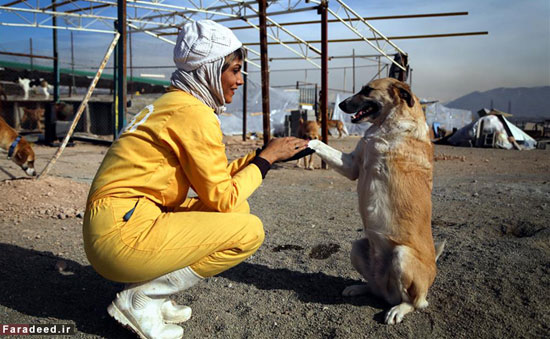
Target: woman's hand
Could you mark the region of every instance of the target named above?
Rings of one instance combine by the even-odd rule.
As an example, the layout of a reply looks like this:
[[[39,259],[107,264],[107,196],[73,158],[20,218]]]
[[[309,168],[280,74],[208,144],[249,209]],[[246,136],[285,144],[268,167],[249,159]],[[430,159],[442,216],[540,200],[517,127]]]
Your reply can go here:
[[[307,148],[308,142],[309,141],[293,137],[285,137],[281,138],[275,138],[271,140],[264,149],[260,152],[259,156],[263,158],[272,164],[278,161],[284,160],[289,158],[293,156],[297,153]]]

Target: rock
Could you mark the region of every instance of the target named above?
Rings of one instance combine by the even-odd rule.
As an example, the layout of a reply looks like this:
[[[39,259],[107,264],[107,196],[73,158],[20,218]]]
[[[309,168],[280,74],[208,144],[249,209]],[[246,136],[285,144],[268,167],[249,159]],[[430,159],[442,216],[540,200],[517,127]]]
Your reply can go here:
[[[62,260],[58,260],[55,265],[56,270],[60,272],[64,271],[66,269],[67,265],[66,261]]]

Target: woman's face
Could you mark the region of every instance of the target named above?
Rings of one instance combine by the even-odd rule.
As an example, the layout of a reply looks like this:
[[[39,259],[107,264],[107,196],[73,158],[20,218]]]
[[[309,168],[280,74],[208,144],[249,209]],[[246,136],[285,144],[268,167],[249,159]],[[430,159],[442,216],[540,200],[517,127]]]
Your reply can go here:
[[[221,76],[221,80],[224,98],[226,103],[231,103],[236,90],[239,86],[243,85],[243,78],[241,72],[242,64],[242,60],[236,59],[231,62],[228,68],[223,72]]]

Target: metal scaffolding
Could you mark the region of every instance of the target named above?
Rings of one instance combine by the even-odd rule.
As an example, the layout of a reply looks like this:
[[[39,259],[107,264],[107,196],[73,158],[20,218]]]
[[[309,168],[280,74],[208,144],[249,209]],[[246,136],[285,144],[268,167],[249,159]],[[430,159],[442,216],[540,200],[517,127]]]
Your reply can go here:
[[[346,41],[361,41],[373,51],[372,58],[365,58],[361,60],[376,60],[380,66],[380,59],[384,58],[388,64],[405,71],[407,66],[396,61],[395,55],[407,56],[406,52],[399,48],[392,40],[416,37],[397,37],[393,39],[386,36],[373,26],[370,21],[386,19],[466,15],[466,12],[422,14],[372,18],[362,17],[342,0],[308,0],[180,0],[85,0],[81,1],[69,0],[13,0],[0,4],[0,14],[13,14],[1,16],[0,26],[44,28],[48,29],[92,32],[110,34],[121,34],[116,51],[117,61],[117,79],[119,130],[123,128],[126,97],[126,35],[142,33],[171,44],[175,44],[175,38],[179,29],[184,23],[199,19],[209,19],[226,24],[238,21],[246,25],[232,27],[236,29],[256,29],[259,33],[257,41],[243,42],[244,46],[249,52],[246,63],[261,68],[264,118],[267,122],[267,127],[264,123],[264,141],[269,140],[269,61],[286,59],[284,57],[268,58],[268,44],[277,44],[283,46],[291,55],[287,60],[292,58],[305,60],[321,71],[322,79],[321,115],[325,121],[327,116],[328,62],[328,43],[339,42],[328,38],[328,23],[344,25],[354,38]],[[319,15],[319,20],[278,23],[274,18],[283,15],[309,11],[315,15]],[[322,32],[320,41],[308,41],[302,38],[292,26],[306,24]],[[486,34],[488,32],[471,32],[469,33],[454,33],[439,36]],[[259,57],[260,64],[254,62],[252,55]],[[326,136],[326,128],[323,123],[322,134]],[[331,59],[346,56],[333,56]],[[59,61],[55,57],[54,64]]]

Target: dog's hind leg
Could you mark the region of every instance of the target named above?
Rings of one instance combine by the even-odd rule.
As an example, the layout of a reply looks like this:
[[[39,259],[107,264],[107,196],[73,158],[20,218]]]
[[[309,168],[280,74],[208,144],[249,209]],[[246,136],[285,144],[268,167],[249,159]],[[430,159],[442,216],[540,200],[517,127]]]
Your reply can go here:
[[[349,286],[344,289],[342,293],[343,296],[355,296],[367,294],[371,292],[371,289],[368,284],[371,279],[370,275],[369,264],[369,243],[367,237],[359,240],[354,241],[352,245],[352,249],[350,255],[352,266],[360,273],[363,278],[367,280],[367,284],[358,284]]]
[[[388,295],[392,300],[386,300],[391,304],[397,304],[388,311],[385,317],[385,324],[395,324],[400,323],[405,315],[417,309],[422,309],[428,307],[428,302],[426,299],[428,290],[434,279],[435,275],[435,267],[430,267],[413,255],[408,247],[404,246],[397,246],[393,253],[391,275],[389,282],[394,283],[388,289]]]
[[[407,302],[404,302],[400,304],[391,308],[386,314],[385,319],[385,323],[388,324],[395,324],[400,323],[405,315],[411,312],[415,309],[413,305]]]

